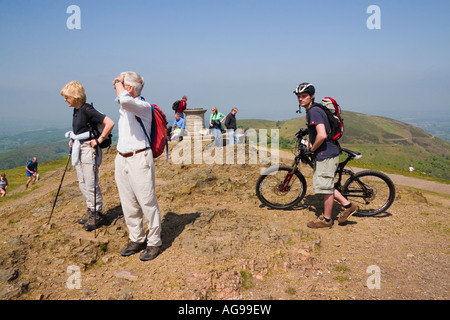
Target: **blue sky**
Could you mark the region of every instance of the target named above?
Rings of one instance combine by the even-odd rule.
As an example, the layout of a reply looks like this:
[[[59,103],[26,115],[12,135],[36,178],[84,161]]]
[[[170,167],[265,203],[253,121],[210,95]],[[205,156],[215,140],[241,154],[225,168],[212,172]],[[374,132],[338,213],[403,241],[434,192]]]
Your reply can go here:
[[[318,98],[332,95],[346,110],[401,119],[447,115],[450,103],[447,98],[450,82],[450,1],[380,0],[346,0],[290,1],[242,0],[88,1],[4,1],[0,1],[0,96],[1,127],[70,127],[72,111],[59,94],[61,87],[70,80],[79,80],[85,87],[88,100],[114,120],[118,120],[118,106],[114,102],[115,95],[111,82],[121,71],[137,71],[147,80],[142,94],[148,101],[158,104],[171,117],[171,103],[184,95],[188,95],[188,107],[202,107],[208,110],[214,105],[225,115],[233,107],[239,107],[238,119],[259,118],[273,120],[284,120],[296,117],[297,102],[292,92],[300,82],[308,81],[315,84]],[[65,12],[70,5],[77,5],[81,10],[81,30],[69,30],[65,23],[71,15]],[[370,4],[379,6],[381,14],[381,30],[368,30],[366,23],[371,14],[366,12]]]

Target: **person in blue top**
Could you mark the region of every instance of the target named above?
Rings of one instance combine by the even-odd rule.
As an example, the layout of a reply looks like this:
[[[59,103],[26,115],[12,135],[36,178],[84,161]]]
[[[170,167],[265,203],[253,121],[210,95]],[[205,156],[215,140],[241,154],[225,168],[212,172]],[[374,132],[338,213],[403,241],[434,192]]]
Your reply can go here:
[[[175,113],[175,120],[172,126],[171,133],[171,140],[182,140],[182,137],[184,133],[185,125],[185,121],[180,113]]]
[[[313,184],[315,194],[323,194],[324,204],[324,212],[315,220],[308,223],[307,226],[311,228],[316,228],[331,227],[333,223],[332,218],[332,212],[334,200],[340,202],[343,207],[343,211],[339,214],[338,223],[344,223],[352,213],[359,209],[355,204],[349,202],[339,191],[334,188],[334,177],[339,164],[340,147],[337,141],[327,140],[327,134],[330,130],[330,125],[326,114],[314,101],[315,93],[315,89],[313,85],[305,82],[299,85],[294,92],[297,96],[300,107],[306,108],[306,119],[309,136],[309,140],[312,146],[306,150],[315,157],[314,164]]]
[[[38,170],[38,164],[36,156],[35,158],[34,156],[33,160],[28,161],[25,167],[26,171],[26,176],[27,174],[28,179],[26,183],[26,187],[27,189],[30,183],[31,182],[35,182],[37,178]]]

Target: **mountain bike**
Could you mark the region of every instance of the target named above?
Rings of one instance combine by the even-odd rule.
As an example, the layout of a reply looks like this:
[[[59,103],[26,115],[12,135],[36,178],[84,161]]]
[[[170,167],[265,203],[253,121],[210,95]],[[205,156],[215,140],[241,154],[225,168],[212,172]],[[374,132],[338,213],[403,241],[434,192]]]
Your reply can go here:
[[[391,179],[385,174],[381,172],[372,170],[365,170],[355,173],[350,168],[345,168],[348,162],[354,159],[359,159],[363,156],[361,153],[342,148],[342,154],[346,155],[346,159],[340,162],[335,175],[335,187],[344,197],[358,205],[360,209],[354,214],[366,216],[370,216],[379,214],[387,210],[392,204],[395,198],[395,186]],[[291,209],[299,203],[305,196],[307,189],[307,183],[304,175],[300,172],[299,167],[300,162],[305,163],[314,169],[314,161],[313,157],[306,154],[307,142],[302,137],[307,134],[305,129],[301,129],[296,135],[298,151],[292,166],[273,166],[266,169],[259,177],[256,184],[256,193],[260,201],[265,205],[273,209]],[[345,176],[350,176],[343,182]]]

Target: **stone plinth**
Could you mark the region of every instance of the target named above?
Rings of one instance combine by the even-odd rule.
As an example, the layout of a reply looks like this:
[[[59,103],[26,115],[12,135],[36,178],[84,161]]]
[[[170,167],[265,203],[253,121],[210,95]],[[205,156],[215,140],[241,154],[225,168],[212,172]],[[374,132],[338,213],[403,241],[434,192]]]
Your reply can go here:
[[[207,110],[206,109],[198,108],[194,108],[190,109],[186,109],[184,110],[185,118],[185,135],[189,135],[193,136],[195,134],[199,134],[200,130],[204,129],[205,127],[204,115]]]

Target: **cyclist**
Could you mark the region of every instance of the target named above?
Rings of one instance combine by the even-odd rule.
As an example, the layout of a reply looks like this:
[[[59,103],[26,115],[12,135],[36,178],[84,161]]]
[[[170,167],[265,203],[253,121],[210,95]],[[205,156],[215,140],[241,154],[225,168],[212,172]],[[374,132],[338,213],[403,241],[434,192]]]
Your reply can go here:
[[[310,83],[300,83],[294,91],[298,99],[299,104],[299,108],[304,107],[306,110],[306,119],[309,136],[309,140],[312,146],[306,150],[306,153],[314,156],[314,169],[313,180],[314,192],[317,194],[323,194],[324,204],[324,212],[316,220],[308,222],[307,227],[314,228],[332,227],[332,210],[335,199],[343,205],[343,211],[339,214],[338,223],[340,224],[346,221],[351,214],[355,212],[359,208],[354,204],[349,202],[338,190],[334,189],[334,178],[339,162],[340,145],[335,141],[327,139],[327,132],[330,131],[330,125],[326,114],[320,107],[314,108],[316,104],[314,101],[315,93],[315,87]]]

